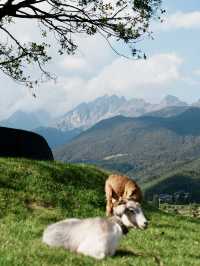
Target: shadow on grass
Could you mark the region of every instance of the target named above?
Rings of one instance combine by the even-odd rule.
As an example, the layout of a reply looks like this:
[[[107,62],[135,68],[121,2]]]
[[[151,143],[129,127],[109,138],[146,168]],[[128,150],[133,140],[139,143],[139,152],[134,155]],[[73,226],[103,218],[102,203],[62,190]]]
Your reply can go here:
[[[65,216],[65,218],[63,217],[53,216],[55,217],[40,217],[38,218],[40,222],[41,225],[43,226],[47,226],[47,225],[55,223],[66,218]]]
[[[132,251],[123,249],[118,249],[116,252],[114,257],[125,257],[129,256],[127,257],[132,256],[141,256],[137,254]]]
[[[200,262],[200,255],[189,254],[188,257],[189,257],[193,259],[199,260]]]
[[[178,229],[181,227],[177,225],[167,224],[157,224],[156,227],[162,229],[170,228],[171,229]]]
[[[148,259],[146,258],[153,259],[155,261],[156,265],[161,266],[163,266],[163,263],[160,257],[161,256],[156,255],[152,253],[146,252],[139,252],[132,250],[128,250],[121,249],[117,250],[117,251],[115,255],[116,258],[121,257],[140,257],[144,259]]]

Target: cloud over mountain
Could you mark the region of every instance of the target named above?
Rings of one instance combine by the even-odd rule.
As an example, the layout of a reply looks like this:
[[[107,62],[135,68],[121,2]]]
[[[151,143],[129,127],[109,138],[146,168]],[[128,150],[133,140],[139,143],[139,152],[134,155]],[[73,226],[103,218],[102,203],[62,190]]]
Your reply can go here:
[[[186,12],[180,12],[180,11],[170,15],[165,18],[162,24],[157,24],[157,28],[163,30],[167,30],[184,29],[199,29],[200,27],[200,11]]]

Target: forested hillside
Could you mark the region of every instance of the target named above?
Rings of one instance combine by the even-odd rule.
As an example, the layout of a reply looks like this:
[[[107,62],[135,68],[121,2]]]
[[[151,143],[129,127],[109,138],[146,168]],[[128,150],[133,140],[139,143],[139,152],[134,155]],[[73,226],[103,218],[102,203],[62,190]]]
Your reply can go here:
[[[136,178],[151,177],[173,169],[182,164],[189,161],[200,157],[200,108],[191,108],[178,115],[169,117],[161,117],[147,116],[136,118],[128,118],[121,116],[116,117],[102,121],[83,133],[73,141],[59,149],[55,153],[56,158],[63,161],[76,162],[82,162],[93,163],[112,170],[121,171]]]

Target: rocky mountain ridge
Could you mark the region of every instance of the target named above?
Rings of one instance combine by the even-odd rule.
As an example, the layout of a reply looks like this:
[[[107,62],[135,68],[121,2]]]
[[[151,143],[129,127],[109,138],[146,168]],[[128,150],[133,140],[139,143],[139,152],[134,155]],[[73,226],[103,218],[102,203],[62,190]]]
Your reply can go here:
[[[133,118],[121,116],[117,116],[101,121],[82,133],[73,140],[56,151],[55,154],[56,159],[69,162],[78,162],[93,163],[112,170],[123,172],[136,178],[138,176],[151,177],[159,174],[166,169],[166,171],[191,160],[198,159],[200,155],[200,108],[192,107],[177,115],[168,117],[144,116]]]
[[[75,128],[81,128],[85,130],[102,120],[116,116],[121,115],[128,117],[138,117],[148,113],[170,107],[187,107],[188,105],[186,102],[180,101],[177,97],[169,95],[164,98],[159,104],[153,104],[146,101],[142,99],[135,98],[128,100],[124,97],[120,97],[115,95],[110,96],[106,95],[97,99],[88,103],[83,103],[79,105],[72,110],[63,115],[59,120],[52,126],[62,130],[71,130]]]

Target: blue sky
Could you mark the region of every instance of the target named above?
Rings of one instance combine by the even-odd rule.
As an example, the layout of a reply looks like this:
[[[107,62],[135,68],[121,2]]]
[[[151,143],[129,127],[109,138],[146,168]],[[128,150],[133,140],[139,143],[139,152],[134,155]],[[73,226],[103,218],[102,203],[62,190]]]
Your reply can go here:
[[[200,98],[200,77],[194,75],[195,70],[200,69],[199,55],[200,41],[200,24],[186,28],[179,28],[175,29],[171,28],[169,30],[154,32],[155,41],[145,40],[141,45],[148,55],[160,53],[175,53],[183,59],[182,72],[189,80],[179,80],[173,83],[169,89],[169,93],[177,96],[189,102],[195,101],[198,98]],[[171,0],[164,0],[162,5],[167,11],[166,15],[165,20],[171,15],[181,12],[185,14],[197,12],[200,12],[200,1],[196,0],[191,0],[187,1],[177,0],[169,1]]]
[[[36,91],[37,99],[33,98],[31,93],[28,89],[18,85],[4,76],[0,73],[1,84],[0,89],[0,93],[5,96],[0,98],[0,119],[4,118],[19,109],[29,111],[44,109],[54,116],[63,114],[78,104],[84,101],[89,101],[106,94],[115,94],[129,98],[142,98],[152,102],[159,102],[165,95],[172,94],[189,103],[197,101],[200,97],[200,62],[199,58],[200,42],[200,0],[163,0],[163,7],[167,12],[164,18],[164,23],[160,24],[153,22],[152,27],[154,34],[154,41],[146,39],[138,44],[146,53],[148,57],[147,61],[129,60],[121,58],[115,54],[101,37],[97,36],[93,38],[77,37],[79,48],[75,56],[65,56],[61,57],[55,56],[48,68],[53,72],[57,74],[58,79],[56,83],[51,82],[46,84],[42,84]],[[36,29],[30,24],[26,22],[19,27],[14,28],[15,33],[25,41],[37,36]],[[123,52],[127,52],[123,44],[119,49]],[[23,26],[23,35],[20,33]]]

